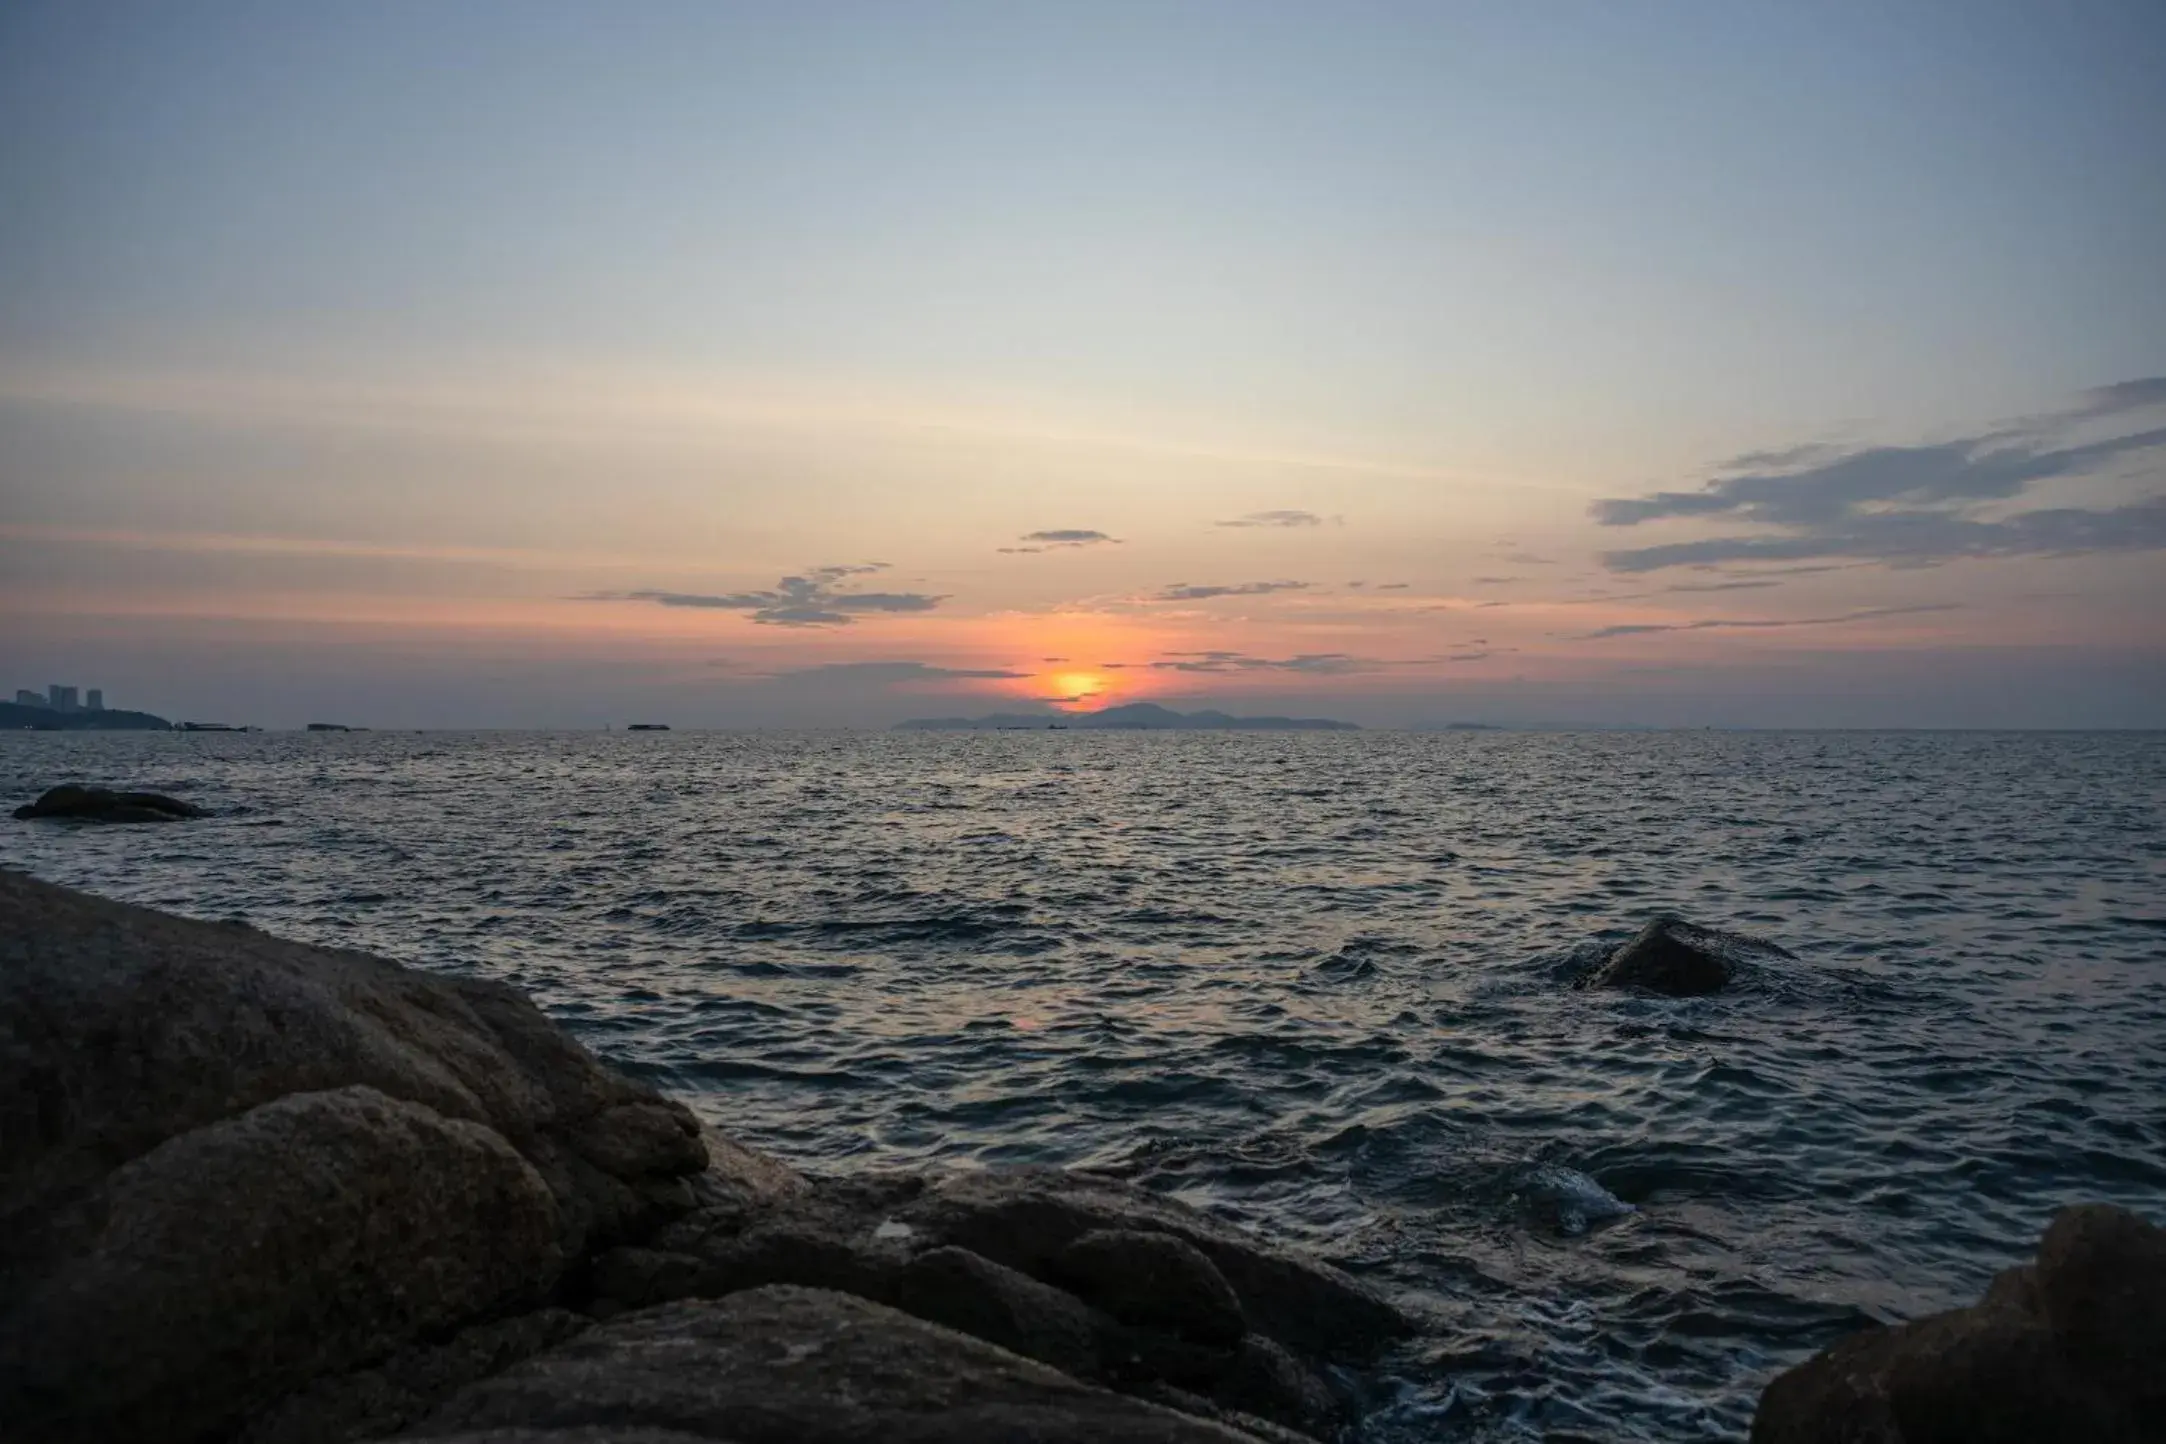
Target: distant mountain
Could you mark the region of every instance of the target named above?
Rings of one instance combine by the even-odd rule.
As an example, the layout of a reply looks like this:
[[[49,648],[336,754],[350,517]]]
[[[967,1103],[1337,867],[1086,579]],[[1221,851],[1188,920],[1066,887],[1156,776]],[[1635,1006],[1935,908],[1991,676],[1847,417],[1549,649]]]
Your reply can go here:
[[[14,703],[0,702],[0,730],[169,730],[172,724],[165,719],[148,713],[117,709],[63,711]]]
[[[1212,710],[1183,713],[1149,703],[1134,703],[1089,713],[994,714],[976,719],[959,717],[916,719],[898,724],[894,730],[1262,730],[1271,731],[1302,730],[1359,731],[1357,724],[1328,719],[1268,716],[1242,717]]]

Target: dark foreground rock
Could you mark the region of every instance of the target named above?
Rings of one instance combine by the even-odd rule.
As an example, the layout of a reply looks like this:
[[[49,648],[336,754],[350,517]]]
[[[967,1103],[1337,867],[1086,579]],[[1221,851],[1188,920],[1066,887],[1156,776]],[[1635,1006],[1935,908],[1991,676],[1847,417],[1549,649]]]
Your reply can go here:
[[[12,815],[21,820],[50,819],[118,823],[168,822],[204,817],[208,813],[199,806],[161,794],[143,791],[117,791],[110,789],[67,784],[49,789],[33,802],[17,807]]]
[[[459,1393],[411,1433],[424,1439],[508,1428],[541,1430],[608,1425],[612,1430],[659,1429],[730,1444],[976,1444],[999,1439],[1059,1444],[1114,1440],[1176,1444],[1239,1444],[1245,1436],[1221,1425],[1090,1386],[977,1339],[865,1300],[830,1291],[771,1285],[714,1301],[689,1301],[630,1314]]]
[[[1581,982],[1582,987],[1635,988],[1679,997],[1719,992],[1733,980],[1742,962],[1750,960],[1791,959],[1793,955],[1770,942],[1750,936],[1696,925],[1671,916],[1652,920]]]
[[[2166,1232],[2121,1208],[2093,1205],[2062,1210],[2045,1234],[2035,1263],[2002,1273],[1978,1305],[1854,1335],[1777,1378],[1763,1394],[1750,1436],[1755,1444],[2139,1444],[2166,1440]]]
[[[1350,1416],[1320,1369],[1326,1359],[1358,1360],[1409,1329],[1394,1306],[1346,1274],[1120,1181],[1052,1170],[812,1179],[697,1124],[686,1110],[603,1066],[511,989],[105,902],[0,871],[0,1433],[23,1444],[324,1444],[397,1435],[633,1443],[656,1440],[1302,1440],[1334,1437]]]

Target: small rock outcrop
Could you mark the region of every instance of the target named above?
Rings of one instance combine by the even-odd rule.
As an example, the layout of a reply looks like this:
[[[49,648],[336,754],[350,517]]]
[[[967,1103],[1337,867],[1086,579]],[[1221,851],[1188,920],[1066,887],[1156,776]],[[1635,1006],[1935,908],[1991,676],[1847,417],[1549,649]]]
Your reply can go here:
[[[1770,942],[1750,936],[1696,925],[1673,916],[1653,919],[1580,982],[1582,987],[1635,988],[1679,997],[1719,992],[1731,982],[1743,961],[1792,959],[1792,954]]]
[[[2003,1272],[1977,1305],[1850,1336],[1774,1380],[1762,1395],[1751,1433],[1752,1444],[2143,1444],[2166,1439],[2166,1231],[2123,1209],[2103,1204],[2063,1209],[2043,1236],[2035,1263]]]
[[[34,801],[14,809],[14,817],[21,820],[49,819],[117,823],[167,822],[185,820],[207,816],[205,808],[158,793],[143,791],[117,791],[105,788],[66,784],[49,789]]]

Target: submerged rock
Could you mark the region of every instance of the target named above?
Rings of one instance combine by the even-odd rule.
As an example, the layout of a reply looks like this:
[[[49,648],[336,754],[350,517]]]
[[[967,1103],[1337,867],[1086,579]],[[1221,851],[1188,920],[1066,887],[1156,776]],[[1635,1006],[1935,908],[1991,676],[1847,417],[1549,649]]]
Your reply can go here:
[[[192,819],[209,815],[205,809],[178,799],[148,791],[122,791],[64,783],[45,792],[37,800],[14,809],[15,819],[59,819],[119,823],[162,822]]]
[[[1850,1336],[1775,1379],[1762,1396],[1750,1436],[1754,1444],[2030,1444],[2034,1441],[2085,1441],[2089,1444],[2152,1444],[2166,1437],[2166,1231],[2117,1206],[2089,1205],[2062,1210],[2044,1235],[2035,1264],[2005,1271],[1977,1305]]]
[[[1676,996],[1698,995],[1721,991],[1734,977],[1742,960],[1751,959],[1790,959],[1793,955],[1772,943],[1747,935],[1699,926],[1675,917],[1653,919],[1580,983],[1584,987],[1636,988]]]

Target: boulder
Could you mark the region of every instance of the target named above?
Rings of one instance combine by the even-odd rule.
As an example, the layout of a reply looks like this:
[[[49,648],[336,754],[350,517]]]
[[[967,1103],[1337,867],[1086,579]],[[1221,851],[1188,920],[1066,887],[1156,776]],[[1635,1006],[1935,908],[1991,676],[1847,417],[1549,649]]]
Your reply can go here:
[[[1750,959],[1791,959],[1792,955],[1770,942],[1749,936],[1700,926],[1674,917],[1654,918],[1581,982],[1581,986],[1640,989],[1675,996],[1699,995],[1721,991],[1734,977],[1742,960]]]
[[[119,1168],[67,1211],[73,1215],[45,1235],[67,1241],[57,1265],[11,1301],[0,1330],[0,1409],[16,1438],[41,1440],[192,1439],[231,1427],[249,1410],[326,1373],[352,1369],[422,1334],[539,1297],[561,1268],[555,1200],[535,1170],[497,1133],[363,1086],[282,1098],[172,1138]]]
[[[785,1285],[739,1292],[721,1300],[680,1302],[625,1315],[457,1394],[405,1437],[440,1438],[503,1429],[540,1431],[609,1425],[613,1430],[657,1429],[734,1444],[978,1444],[995,1439],[1070,1444],[1116,1439],[1141,1444],[1251,1444],[1254,1436],[1089,1385],[977,1339],[849,1295]]]
[[[1230,1285],[1247,1325],[1312,1358],[1358,1357],[1413,1331],[1410,1320],[1375,1291],[1326,1263],[1269,1244],[1173,1200],[1112,1178],[1049,1167],[962,1173],[936,1181],[894,1209],[894,1218],[928,1244],[958,1246],[1035,1277],[1058,1281],[1062,1251],[1084,1235],[1105,1229],[1168,1234],[1195,1247]]]
[[[692,1205],[685,1183],[710,1163],[698,1125],[685,1108],[606,1068],[511,987],[475,979],[424,974],[379,958],[292,943],[249,929],[195,922],[93,898],[0,870],[0,1284],[17,1268],[39,1262],[16,1247],[35,1223],[92,1187],[110,1171],[189,1130],[231,1118],[288,1094],[360,1086],[498,1131],[536,1169],[557,1199],[561,1250],[570,1258]]]
[[[604,1067],[509,987],[413,972],[381,959],[284,942],[250,929],[191,922],[84,896],[0,870],[0,1414],[14,1439],[188,1440],[225,1431],[282,1392],[379,1362],[402,1348],[541,1301],[570,1262],[700,1205],[776,1197],[795,1185],[790,1171],[737,1147],[713,1159],[687,1110]]]
[[[65,783],[48,790],[34,801],[14,809],[16,819],[57,819],[122,823],[179,821],[209,815],[202,807],[157,793],[142,791],[121,791]]]
[[[1762,1396],[1752,1428],[1752,1444],[2023,1444],[2027,1441],[2093,1441],[2097,1444],[2129,1444],[2166,1439],[2166,1231],[2112,1205],[2090,1205],[2062,1210],[2043,1238],[2035,1265],[2003,1273],[1978,1305],[1848,1337],[1773,1380]]]
[[[1061,1248],[1051,1260],[1052,1275],[1073,1292],[1124,1323],[1162,1330],[1200,1343],[1231,1346],[1248,1330],[1239,1299],[1218,1269],[1196,1246],[1172,1234],[1134,1229],[1100,1229],[1082,1235]]]

